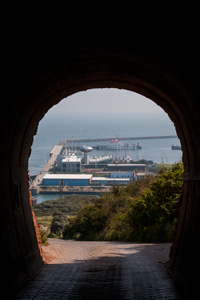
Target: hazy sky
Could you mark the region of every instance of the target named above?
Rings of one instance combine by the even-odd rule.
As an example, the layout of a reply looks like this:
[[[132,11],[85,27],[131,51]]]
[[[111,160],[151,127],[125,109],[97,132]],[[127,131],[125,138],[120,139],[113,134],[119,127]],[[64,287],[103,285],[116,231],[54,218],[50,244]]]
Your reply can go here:
[[[129,91],[117,89],[93,89],[77,93],[64,99],[58,104],[53,107],[49,110],[49,114],[64,114],[69,115],[86,114],[97,114],[104,113],[108,114],[131,113],[157,113],[165,115],[165,114],[161,107],[160,107],[152,101],[145,97],[135,93]]]

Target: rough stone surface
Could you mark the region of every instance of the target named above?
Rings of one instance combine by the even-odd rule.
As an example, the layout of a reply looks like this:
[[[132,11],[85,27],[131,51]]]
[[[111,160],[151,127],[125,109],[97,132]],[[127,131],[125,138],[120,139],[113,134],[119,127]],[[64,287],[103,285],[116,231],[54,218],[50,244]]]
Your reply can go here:
[[[158,37],[147,34],[140,34],[137,29],[137,37],[134,31],[129,39],[102,39],[98,37],[94,40],[79,38],[71,39],[67,36],[63,41],[51,39],[48,44],[42,39],[40,43],[33,42],[32,37],[26,34],[25,38],[14,43],[11,34],[5,42],[1,40],[2,44],[1,55],[3,64],[1,65],[2,81],[2,101],[0,113],[1,143],[0,149],[1,165],[1,174],[0,187],[1,191],[0,228],[1,253],[5,263],[2,269],[3,278],[1,285],[2,294],[8,297],[34,276],[42,266],[43,262],[39,248],[30,205],[28,185],[28,159],[30,154],[32,141],[39,122],[50,108],[64,98],[74,93],[92,88],[114,88],[127,89],[141,94],[152,100],[163,108],[174,123],[183,148],[183,160],[185,170],[183,192],[179,210],[178,225],[170,256],[169,266],[173,276],[179,286],[183,291],[184,297],[191,299],[191,294],[197,294],[199,289],[199,279],[197,275],[200,267],[199,255],[200,235],[200,131],[199,78],[200,70],[198,33],[194,34],[194,27],[189,30],[188,23],[186,28],[190,34],[177,35],[172,32],[167,36],[163,34]]]
[[[170,246],[169,244],[143,244],[116,242],[81,242],[57,240],[49,239],[50,245],[44,249],[45,256],[51,260],[34,279],[23,289],[17,294],[14,300],[27,299],[31,300],[36,299],[77,299],[81,300],[86,299],[120,299],[149,299],[154,300],[169,299],[171,300],[180,299],[176,289],[172,280],[169,276],[164,265],[168,258]]]

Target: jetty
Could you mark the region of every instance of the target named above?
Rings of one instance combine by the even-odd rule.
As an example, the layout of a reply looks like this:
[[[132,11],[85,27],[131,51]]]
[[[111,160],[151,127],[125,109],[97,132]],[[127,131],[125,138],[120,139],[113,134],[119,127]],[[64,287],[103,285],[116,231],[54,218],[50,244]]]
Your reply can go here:
[[[75,139],[61,140],[59,143],[59,145],[66,145],[67,142],[79,143],[83,142],[94,142],[105,141],[109,141],[113,139],[113,137],[109,138],[93,138]],[[153,139],[162,139],[173,138],[177,138],[177,135],[168,135],[166,136],[147,136],[129,137],[118,137],[116,138],[120,141],[125,140],[136,140]]]
[[[61,145],[55,145],[50,154],[49,158],[47,162],[44,166],[40,173],[40,174],[37,175],[31,184],[30,189],[32,195],[39,194],[39,185],[40,185],[42,181],[44,176],[47,174],[52,167],[55,162],[56,158],[57,160],[57,155],[58,155],[62,152],[63,148],[63,146]]]

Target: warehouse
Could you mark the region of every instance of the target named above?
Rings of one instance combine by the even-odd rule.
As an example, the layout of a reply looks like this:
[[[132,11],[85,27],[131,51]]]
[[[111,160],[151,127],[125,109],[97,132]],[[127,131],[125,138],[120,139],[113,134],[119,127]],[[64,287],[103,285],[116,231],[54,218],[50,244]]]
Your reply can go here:
[[[43,179],[43,185],[48,186],[57,186],[61,185],[66,186],[89,186],[91,182],[92,178],[92,174],[51,174],[46,174]]]
[[[92,184],[94,185],[111,186],[114,184],[124,185],[130,182],[130,179],[128,178],[116,178],[100,177],[93,177],[92,180]]]
[[[108,164],[106,170],[109,171],[121,171],[126,172],[141,171],[145,171],[143,172],[147,171],[148,167],[147,165],[143,164]]]
[[[135,179],[134,174],[134,172],[124,172],[118,171],[120,172],[111,172],[110,175],[111,178],[129,178],[131,182],[132,181]]]

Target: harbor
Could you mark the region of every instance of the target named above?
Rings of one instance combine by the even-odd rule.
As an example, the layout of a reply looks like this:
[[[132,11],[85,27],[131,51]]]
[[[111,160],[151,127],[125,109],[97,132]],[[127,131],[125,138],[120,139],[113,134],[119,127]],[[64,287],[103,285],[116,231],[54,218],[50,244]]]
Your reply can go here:
[[[49,155],[49,159],[41,171],[31,182],[30,190],[33,196],[42,193],[61,194],[73,194],[71,193],[79,194],[98,195],[101,193],[106,193],[110,191],[110,187],[114,184],[124,185],[134,179],[133,175],[135,170],[140,171],[144,171],[147,166],[140,164],[124,164],[120,167],[119,163],[116,170],[116,164],[113,164],[114,159],[112,155],[107,155],[100,157],[89,158],[89,154],[94,148],[87,146],[83,146],[79,149],[82,153],[82,159],[76,156],[77,152],[69,149],[65,146],[60,144],[54,146]]]
[[[130,137],[119,138],[117,135],[114,139],[94,139],[62,140],[56,145],[51,150],[47,161],[40,172],[31,180],[30,190],[33,197],[42,194],[57,195],[61,196],[67,194],[98,195],[102,193],[108,193],[113,184],[123,185],[135,180],[141,179],[149,174],[149,167],[155,165],[152,159],[148,161],[140,159],[140,152],[144,148],[138,139],[136,144],[131,143]],[[178,136],[159,136],[159,139],[170,139]],[[130,153],[136,153],[137,162],[132,160]],[[158,141],[158,136],[154,137],[143,137],[144,140],[157,139]],[[176,149],[180,150],[180,146],[173,144],[171,150]],[[162,161],[164,157],[164,153],[162,150]],[[122,142],[123,140],[129,142]]]

